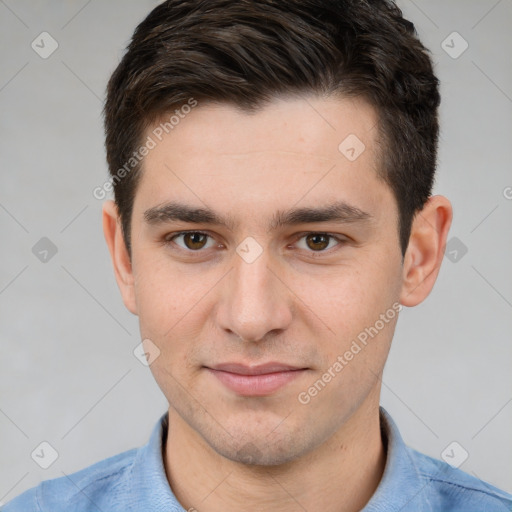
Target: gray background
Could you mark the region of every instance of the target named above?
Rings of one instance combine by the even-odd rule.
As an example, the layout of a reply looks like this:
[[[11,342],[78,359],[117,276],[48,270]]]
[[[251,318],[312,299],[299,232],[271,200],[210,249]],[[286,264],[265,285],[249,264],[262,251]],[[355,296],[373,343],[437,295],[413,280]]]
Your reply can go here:
[[[156,420],[166,409],[166,402],[148,370],[132,354],[139,340],[137,319],[123,308],[101,230],[101,202],[94,198],[91,191],[106,180],[101,111],[106,81],[118,62],[134,28],[157,2],[148,0],[70,1],[0,0],[0,147],[1,171],[0,200],[1,247],[0,282],[0,501],[5,502],[41,480],[66,475],[106,457],[145,443]],[[512,5],[511,0],[449,1],[404,0],[399,3],[432,53],[442,85],[442,131],[436,192],[450,197],[455,211],[450,237],[451,260],[446,257],[435,289],[422,305],[402,311],[384,380],[382,403],[396,419],[407,444],[436,458],[454,440],[470,454],[461,469],[512,492],[512,346],[510,342],[512,326],[512,199],[512,172],[512,70],[510,64]],[[31,453],[44,440],[57,450],[59,458],[45,471],[32,460]],[[43,60],[32,48],[30,43],[46,30],[60,45],[52,55]],[[50,239],[59,251],[43,263],[31,250],[42,237]],[[455,30],[470,44],[466,51],[454,59],[464,43],[458,36],[447,38]],[[461,457],[461,448],[455,447],[454,457]]]

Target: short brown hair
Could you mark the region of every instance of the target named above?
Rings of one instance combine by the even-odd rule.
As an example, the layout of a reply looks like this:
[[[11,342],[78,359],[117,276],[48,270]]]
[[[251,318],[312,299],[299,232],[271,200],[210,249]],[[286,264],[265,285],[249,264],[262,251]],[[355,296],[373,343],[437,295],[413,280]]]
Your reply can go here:
[[[362,97],[376,108],[379,120],[379,174],[392,190],[399,209],[399,235],[402,253],[407,249],[413,215],[422,209],[431,192],[436,166],[438,131],[439,86],[428,51],[419,40],[413,24],[402,17],[402,12],[391,0],[168,0],[155,8],[137,27],[125,54],[109,80],[104,111],[107,159],[126,244],[130,252],[130,227],[133,204],[142,165],[138,163],[119,180],[119,172],[141,144],[147,129],[155,121],[191,99],[230,103],[252,112],[277,95],[295,93],[341,94]]]

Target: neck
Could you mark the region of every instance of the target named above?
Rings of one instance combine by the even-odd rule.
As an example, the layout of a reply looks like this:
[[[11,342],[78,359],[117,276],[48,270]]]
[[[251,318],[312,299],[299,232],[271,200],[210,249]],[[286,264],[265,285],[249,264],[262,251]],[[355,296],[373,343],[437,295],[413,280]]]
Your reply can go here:
[[[176,497],[186,510],[214,512],[228,512],[241,510],[287,512],[302,510],[321,510],[325,512],[356,512],[362,509],[376,490],[384,470],[386,454],[381,437],[378,403],[369,408],[359,408],[333,436],[320,446],[296,460],[279,466],[251,466],[229,460],[215,452],[176,412],[173,408],[169,409],[169,428],[164,460],[167,478]]]

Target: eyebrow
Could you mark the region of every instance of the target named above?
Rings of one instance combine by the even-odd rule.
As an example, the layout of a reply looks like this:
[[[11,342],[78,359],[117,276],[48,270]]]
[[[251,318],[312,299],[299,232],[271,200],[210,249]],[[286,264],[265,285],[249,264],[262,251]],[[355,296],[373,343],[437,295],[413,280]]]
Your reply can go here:
[[[321,222],[333,222],[343,224],[349,224],[366,222],[374,218],[371,214],[343,201],[339,201],[322,207],[308,207],[294,208],[284,211],[277,211],[268,226],[268,230],[274,230],[280,227]],[[226,227],[233,231],[238,224],[232,216],[222,216],[207,207],[197,207],[178,202],[172,201],[147,209],[144,213],[144,220],[151,225],[157,225],[177,221],[195,224],[206,224]]]

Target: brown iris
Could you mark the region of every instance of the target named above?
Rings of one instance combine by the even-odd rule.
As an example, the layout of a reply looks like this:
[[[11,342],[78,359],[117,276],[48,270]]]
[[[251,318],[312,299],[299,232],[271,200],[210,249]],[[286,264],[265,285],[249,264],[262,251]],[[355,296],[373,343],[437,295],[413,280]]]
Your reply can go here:
[[[190,233],[186,233],[182,234],[185,245],[192,250],[197,250],[203,248],[207,240],[207,235],[200,233],[192,232]]]
[[[329,244],[329,240],[330,236],[325,234],[311,234],[306,237],[306,242],[309,248],[316,250],[321,250],[326,248]],[[309,243],[312,242],[312,244]]]

